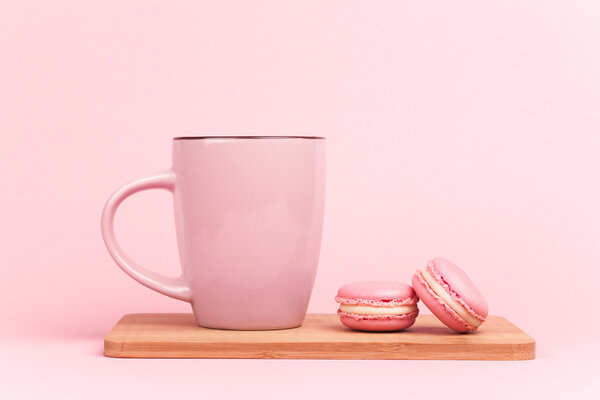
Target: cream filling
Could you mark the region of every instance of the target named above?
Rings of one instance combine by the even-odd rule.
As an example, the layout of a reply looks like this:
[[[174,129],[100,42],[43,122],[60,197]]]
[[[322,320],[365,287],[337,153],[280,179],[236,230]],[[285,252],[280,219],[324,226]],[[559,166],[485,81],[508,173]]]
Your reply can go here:
[[[451,308],[468,323],[473,326],[477,327],[481,325],[482,321],[474,317],[466,310],[464,306],[457,301],[442,287],[431,273],[428,268],[426,268],[420,271],[423,278],[437,295]]]
[[[356,314],[367,315],[371,314],[382,315],[399,315],[408,314],[415,311],[418,309],[416,304],[412,305],[406,305],[391,307],[380,307],[360,305],[354,305],[340,304],[340,310],[344,312]]]

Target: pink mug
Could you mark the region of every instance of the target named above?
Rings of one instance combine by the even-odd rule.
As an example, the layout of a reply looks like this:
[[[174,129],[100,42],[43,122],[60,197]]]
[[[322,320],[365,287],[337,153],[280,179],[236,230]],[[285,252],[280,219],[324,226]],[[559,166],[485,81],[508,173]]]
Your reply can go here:
[[[325,178],[325,140],[321,137],[254,136],[250,137],[179,137],[173,139],[173,169],[130,182],[119,189],[108,199],[102,214],[102,234],[109,253],[121,269],[138,282],[162,294],[191,303],[197,325],[210,328],[245,330],[285,329],[300,326],[305,317],[317,269],[320,251],[324,208]],[[138,265],[127,256],[116,241],[113,226],[116,209],[125,198],[139,191],[156,188],[165,189],[173,193],[176,230],[179,254],[183,273],[179,278],[170,278],[148,270]]]

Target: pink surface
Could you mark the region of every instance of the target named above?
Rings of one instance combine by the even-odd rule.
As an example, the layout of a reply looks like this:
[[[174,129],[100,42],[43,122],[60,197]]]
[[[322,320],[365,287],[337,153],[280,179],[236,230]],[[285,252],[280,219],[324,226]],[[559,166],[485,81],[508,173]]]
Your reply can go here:
[[[434,2],[263,1],[179,2],[16,2],[0,0],[0,245],[2,280],[0,295],[0,397],[48,397],[48,393],[63,393],[62,398],[105,398],[116,390],[131,396],[163,397],[196,393],[216,397],[265,395],[305,398],[317,392],[324,395],[384,396],[389,385],[341,385],[345,381],[402,382],[403,394],[461,396],[446,389],[462,382],[486,397],[600,398],[594,374],[599,353],[596,285],[600,278],[599,102],[600,98],[600,5],[596,1]],[[137,312],[188,312],[190,306],[144,288],[118,270],[106,252],[99,233],[99,215],[108,193],[124,182],[171,166],[170,138],[196,134],[324,135],[328,137],[327,196],[321,260],[308,312],[336,312],[333,296],[342,283],[367,280],[408,280],[415,269],[439,253],[464,266],[488,302],[492,314],[505,316],[537,339],[538,359],[521,363],[340,361],[118,360],[101,358],[102,338],[122,314]],[[142,266],[172,276],[180,274],[170,194],[154,190],[126,200],[116,215],[116,235],[125,251]],[[568,316],[567,329],[557,329],[556,316]]]
[[[123,271],[145,286],[171,297],[191,303],[198,325],[209,328],[253,330],[298,328],[304,320],[317,271],[322,235],[325,189],[325,139],[317,137],[190,138],[176,139],[172,142],[173,167],[167,171],[141,178],[118,189],[109,199],[102,214],[102,234],[110,254]],[[144,189],[163,188],[173,192],[175,221],[182,272],[179,278],[174,279],[149,271],[129,258],[116,241],[113,227],[116,210],[124,199]]]

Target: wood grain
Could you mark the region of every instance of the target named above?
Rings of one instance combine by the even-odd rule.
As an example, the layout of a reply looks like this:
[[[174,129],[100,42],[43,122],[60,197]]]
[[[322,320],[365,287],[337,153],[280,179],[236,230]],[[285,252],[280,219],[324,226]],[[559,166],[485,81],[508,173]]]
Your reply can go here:
[[[535,358],[535,340],[501,316],[490,316],[480,329],[470,334],[457,334],[447,328],[432,315],[420,315],[414,326],[405,331],[386,333],[373,333],[352,331],[341,325],[336,314],[308,314],[303,325],[295,329],[264,331],[239,331],[217,330],[197,327],[192,314],[130,314],[124,316],[105,338],[104,354],[109,357],[144,358],[235,358],[320,359],[403,359],[452,360],[527,360]]]

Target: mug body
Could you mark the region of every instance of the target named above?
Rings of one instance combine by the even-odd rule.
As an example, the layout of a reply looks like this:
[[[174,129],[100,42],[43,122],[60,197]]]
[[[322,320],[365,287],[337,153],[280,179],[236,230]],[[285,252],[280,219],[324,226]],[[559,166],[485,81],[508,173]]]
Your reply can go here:
[[[204,327],[226,329],[259,330],[292,328],[302,324],[310,298],[319,260],[324,209],[325,181],[325,139],[313,137],[187,137],[173,139],[174,205],[179,253],[185,280],[191,291],[191,302],[197,323]]]

